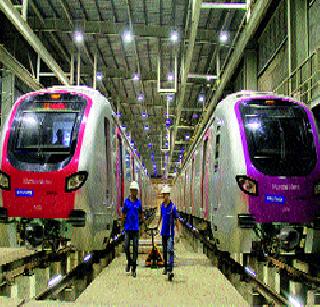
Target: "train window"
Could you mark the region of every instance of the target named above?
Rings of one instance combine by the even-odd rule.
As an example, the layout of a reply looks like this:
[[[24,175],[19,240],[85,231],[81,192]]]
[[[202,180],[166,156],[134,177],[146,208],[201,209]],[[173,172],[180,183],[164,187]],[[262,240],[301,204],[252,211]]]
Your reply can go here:
[[[106,118],[104,118],[104,134],[106,149],[106,175],[107,180],[106,193],[106,200],[108,205],[110,205],[112,200],[112,192],[111,185],[112,187],[112,182],[113,181],[109,180],[111,172],[111,149],[110,130],[110,123],[108,119]]]
[[[34,171],[43,171],[58,170],[67,165],[73,156],[75,151],[81,123],[86,105],[86,100],[77,95],[61,94],[59,100],[52,101],[49,95],[37,95],[29,97],[19,105],[11,129],[8,147],[8,157],[11,164],[18,169]]]
[[[280,100],[272,105],[266,105],[263,100],[247,102],[240,105],[240,110],[247,140],[250,159],[253,165],[260,171],[266,175],[275,176],[299,176],[308,175],[312,170],[316,164],[317,158],[311,126],[307,114],[303,108],[296,104]]]
[[[217,172],[218,171],[220,155],[220,132],[221,126],[219,125],[217,125],[216,139],[216,143],[215,150],[216,148],[215,155],[215,170],[213,171]]]

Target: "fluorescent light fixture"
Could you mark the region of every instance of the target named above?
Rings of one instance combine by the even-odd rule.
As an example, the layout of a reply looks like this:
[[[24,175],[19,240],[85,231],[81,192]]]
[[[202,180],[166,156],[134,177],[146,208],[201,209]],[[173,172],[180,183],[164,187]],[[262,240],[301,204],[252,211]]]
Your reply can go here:
[[[122,125],[121,128],[121,130],[125,131],[126,130],[126,126],[124,125]]]
[[[190,140],[190,135],[188,134],[185,135],[185,140]]]
[[[152,148],[152,143],[149,143],[148,146],[150,148]]]
[[[171,120],[172,119],[168,118],[166,120],[166,125],[167,127],[171,126]]]
[[[198,98],[198,102],[203,103],[205,102],[205,95],[203,94],[199,94]]]
[[[125,30],[127,31],[124,31],[123,35],[123,39],[125,43],[129,43],[133,40],[133,36],[130,30]]]
[[[103,77],[103,76],[102,72],[97,72],[97,73],[96,77],[98,81],[102,81]]]
[[[174,77],[173,73],[169,72],[171,73],[168,73],[167,78],[168,81],[173,81],[174,79]]]
[[[246,266],[245,268],[245,272],[249,274],[250,276],[255,277],[256,277],[256,272],[254,272],[252,268]]]
[[[116,117],[119,117],[117,118],[121,117],[121,112],[117,112],[115,113]]]
[[[50,288],[54,286],[62,280],[62,275],[58,274],[60,275],[56,275],[49,280],[48,283],[48,287]]]
[[[142,112],[142,118],[147,118],[148,116],[149,115],[145,112]]]
[[[145,125],[144,128],[145,131],[148,131],[149,130],[149,126],[147,125]]]
[[[133,78],[134,81],[139,81],[140,79],[140,77],[138,73],[134,73]]]
[[[178,35],[177,31],[173,30],[170,35],[170,38],[172,42],[176,43],[178,40]]]
[[[199,118],[199,115],[195,113],[196,114],[193,114],[192,118],[195,119]]]
[[[81,44],[84,40],[84,36],[82,32],[80,31],[75,31],[73,37],[74,40],[76,44]]]
[[[224,31],[221,31],[220,34],[219,38],[221,43],[225,43],[227,42],[229,37],[228,32]]]
[[[140,93],[137,98],[138,101],[141,102],[144,100],[144,94],[142,93]]]
[[[169,103],[173,101],[174,97],[174,95],[168,94],[167,97],[167,102],[169,102]]]
[[[84,258],[84,262],[87,262],[91,259],[92,255],[93,254],[87,254]]]

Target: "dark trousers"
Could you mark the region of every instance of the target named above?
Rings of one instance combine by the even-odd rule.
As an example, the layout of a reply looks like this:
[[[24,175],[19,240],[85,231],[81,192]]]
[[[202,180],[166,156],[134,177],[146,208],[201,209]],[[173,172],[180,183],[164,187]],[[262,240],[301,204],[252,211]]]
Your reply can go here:
[[[172,272],[174,265],[174,236],[162,236],[162,245],[163,249],[164,265],[168,272]]]
[[[139,231],[125,231],[125,249],[126,259],[128,260],[128,264],[133,268],[134,271],[136,268],[136,261],[138,258],[138,253],[139,235]],[[133,256],[131,260],[130,249],[130,240],[134,241],[133,242]]]

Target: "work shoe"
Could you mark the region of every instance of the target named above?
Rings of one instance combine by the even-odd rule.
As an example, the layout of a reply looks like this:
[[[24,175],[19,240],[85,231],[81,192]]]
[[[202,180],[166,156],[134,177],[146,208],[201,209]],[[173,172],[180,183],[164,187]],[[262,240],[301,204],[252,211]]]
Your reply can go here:
[[[131,275],[134,277],[136,277],[136,271],[134,270],[132,270]]]
[[[167,275],[167,269],[165,268],[162,273],[162,275]]]

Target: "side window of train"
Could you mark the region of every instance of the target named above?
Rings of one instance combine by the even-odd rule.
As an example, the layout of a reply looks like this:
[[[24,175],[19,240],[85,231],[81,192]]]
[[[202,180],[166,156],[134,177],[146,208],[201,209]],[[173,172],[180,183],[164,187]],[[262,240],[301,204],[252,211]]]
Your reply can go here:
[[[106,118],[104,118],[104,135],[106,143],[105,142],[106,146],[106,176],[107,180],[106,187],[106,192],[105,197],[107,202],[109,202],[105,205],[110,206],[111,204],[112,199],[111,194],[111,187],[112,183],[111,180],[109,180],[111,172],[111,149],[110,130],[110,123],[108,119]]]
[[[220,156],[220,146],[221,140],[220,142],[221,134],[221,125],[217,125],[216,130],[216,143],[215,150],[216,148],[215,155],[215,170],[213,171],[217,172],[218,171]]]

